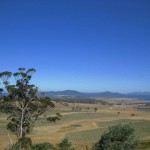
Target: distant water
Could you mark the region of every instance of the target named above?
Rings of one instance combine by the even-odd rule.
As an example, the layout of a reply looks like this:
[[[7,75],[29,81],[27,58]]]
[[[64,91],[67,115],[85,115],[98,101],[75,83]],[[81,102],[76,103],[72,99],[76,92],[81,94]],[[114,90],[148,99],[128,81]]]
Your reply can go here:
[[[135,109],[139,110],[148,111],[146,110],[150,111],[150,107],[148,108],[144,107],[146,108],[140,108],[140,107]]]
[[[144,104],[150,104],[150,102],[144,102]]]

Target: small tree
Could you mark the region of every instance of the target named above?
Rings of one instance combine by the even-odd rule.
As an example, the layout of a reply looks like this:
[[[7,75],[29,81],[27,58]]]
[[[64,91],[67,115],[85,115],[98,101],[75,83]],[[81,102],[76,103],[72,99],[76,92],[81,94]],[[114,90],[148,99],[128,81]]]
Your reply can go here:
[[[95,112],[97,112],[97,108],[96,107],[94,108]]]
[[[7,129],[14,133],[17,137],[19,141],[23,141],[24,138],[26,142],[26,135],[30,132],[33,127],[35,122],[39,117],[41,115],[47,111],[48,110],[54,107],[54,104],[49,97],[37,97],[36,92],[37,94],[37,87],[34,85],[30,83],[30,81],[32,77],[32,75],[36,70],[32,68],[27,70],[24,68],[20,68],[19,67],[18,72],[14,73],[6,71],[0,73],[0,79],[2,79],[2,82],[4,86],[5,87],[0,89],[1,96],[0,99],[0,110],[3,112],[8,114],[9,123],[7,125]],[[15,84],[10,84],[9,80],[10,76],[15,78]],[[23,142],[19,142],[21,143],[21,148],[19,149],[26,149],[24,146]],[[6,93],[8,94],[2,95],[2,91],[4,91],[4,89],[8,92]]]
[[[124,125],[118,125],[110,127],[108,132],[107,132],[102,135],[100,140],[93,146],[92,150],[134,150],[137,145],[138,142],[137,141],[135,138],[134,133],[134,129],[130,124],[126,124]]]

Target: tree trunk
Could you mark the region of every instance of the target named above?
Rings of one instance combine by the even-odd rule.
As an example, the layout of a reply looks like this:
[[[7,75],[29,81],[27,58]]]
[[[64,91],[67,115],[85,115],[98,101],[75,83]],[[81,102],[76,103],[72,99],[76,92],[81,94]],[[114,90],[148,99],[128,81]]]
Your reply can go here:
[[[21,114],[20,127],[20,134],[19,139],[22,139],[23,137],[23,125],[24,113],[24,109],[22,107]],[[25,150],[23,146],[22,141],[21,141],[19,150]]]
[[[23,124],[24,114],[24,110],[23,108],[21,113],[23,114],[21,114],[20,127],[20,137],[19,135],[20,139],[23,138]]]

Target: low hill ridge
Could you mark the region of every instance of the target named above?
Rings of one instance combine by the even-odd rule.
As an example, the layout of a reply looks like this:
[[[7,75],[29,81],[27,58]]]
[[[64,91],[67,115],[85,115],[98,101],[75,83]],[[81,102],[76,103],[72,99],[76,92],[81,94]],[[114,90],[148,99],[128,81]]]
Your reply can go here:
[[[124,98],[122,97],[129,98],[135,98],[139,99],[150,100],[150,92],[136,92],[125,94],[120,93],[116,92],[107,91],[103,92],[99,92],[91,93],[81,92],[73,90],[66,90],[62,91],[56,91],[42,92],[46,95],[44,96],[73,96],[88,97],[96,97],[111,98]]]

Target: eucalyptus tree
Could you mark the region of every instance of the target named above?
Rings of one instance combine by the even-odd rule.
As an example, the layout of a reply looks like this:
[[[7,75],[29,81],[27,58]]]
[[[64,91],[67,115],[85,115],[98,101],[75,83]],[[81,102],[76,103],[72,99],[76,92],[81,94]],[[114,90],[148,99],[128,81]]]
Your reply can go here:
[[[30,133],[30,132],[39,116],[46,112],[48,110],[52,108],[54,108],[54,104],[49,97],[39,97],[37,96],[37,92],[38,88],[33,84],[31,84],[31,81],[33,73],[37,71],[33,68],[27,70],[24,68],[19,68],[17,72],[13,73],[8,71],[2,72],[0,74],[1,84],[2,88],[0,88],[0,94],[1,92],[0,101],[0,110],[5,113],[8,114],[8,119],[9,121],[7,125],[7,129],[9,130],[17,136],[18,140],[18,141],[22,139],[26,138],[27,134]],[[10,82],[9,78],[14,78],[15,80],[11,82]],[[54,117],[58,119],[59,119],[60,115],[58,114]],[[7,94],[1,94],[5,92]]]

